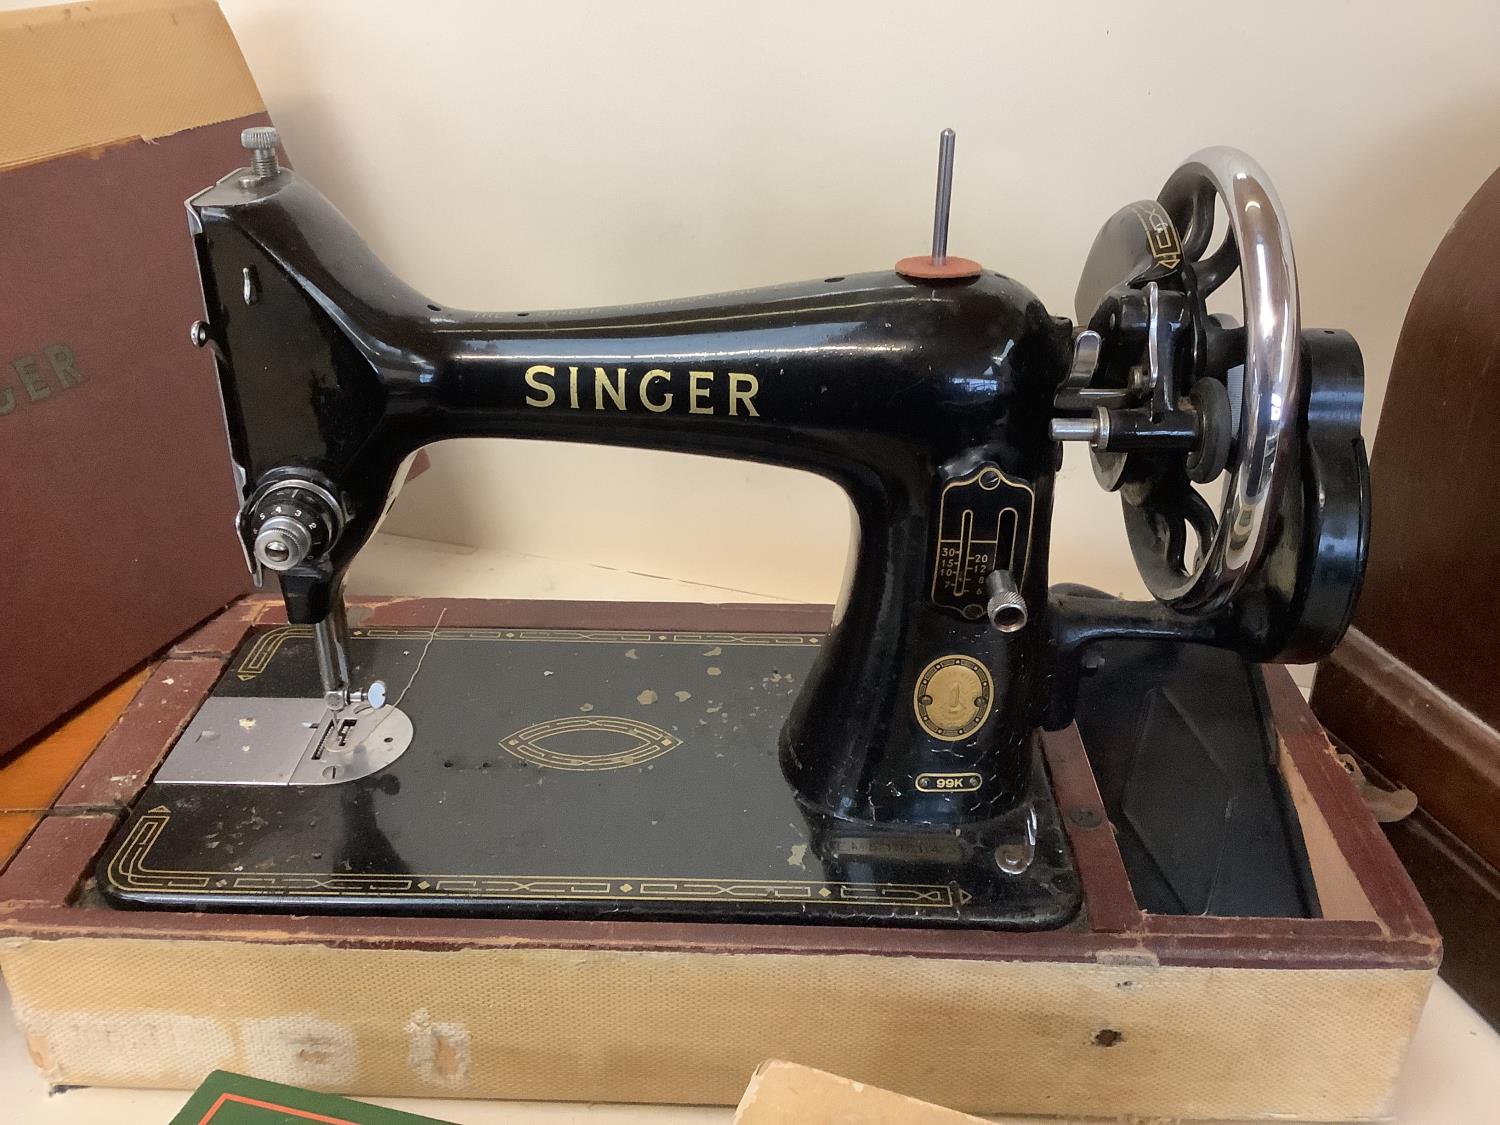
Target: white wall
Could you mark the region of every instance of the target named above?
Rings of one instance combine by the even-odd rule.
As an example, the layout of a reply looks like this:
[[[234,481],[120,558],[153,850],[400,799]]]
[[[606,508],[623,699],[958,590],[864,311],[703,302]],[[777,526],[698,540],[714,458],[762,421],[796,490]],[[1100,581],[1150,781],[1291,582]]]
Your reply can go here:
[[[1365,348],[1369,435],[1408,298],[1443,231],[1500,157],[1500,4],[1476,2],[1030,3],[799,2],[434,3],[221,0],[294,163],[339,205],[396,271],[446,305],[502,309],[602,305],[881,268],[926,246],[937,130],[951,124],[959,135],[952,248],[1028,283],[1057,314],[1068,314],[1077,274],[1098,225],[1123,202],[1152,195],[1183,156],[1207,143],[1237,144],[1257,157],[1275,180],[1295,233],[1305,323],[1351,328]],[[842,571],[847,511],[832,485],[780,470],[646,453],[499,443],[458,443],[435,451],[435,469],[408,488],[388,526],[407,535],[569,558],[797,598],[831,598]],[[1119,514],[1073,449],[1058,498],[1054,576],[1121,587]]]

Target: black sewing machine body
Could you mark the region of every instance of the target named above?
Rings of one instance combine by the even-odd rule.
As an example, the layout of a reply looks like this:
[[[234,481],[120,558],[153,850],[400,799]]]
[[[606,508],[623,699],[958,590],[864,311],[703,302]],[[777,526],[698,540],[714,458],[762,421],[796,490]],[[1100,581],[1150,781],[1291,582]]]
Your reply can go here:
[[[1223,459],[1260,457],[1229,484],[1260,499],[1226,513],[1223,536],[1187,498],[1182,456],[1207,457],[1209,418],[1231,418],[1222,391],[1186,392],[1224,377],[1226,347],[1255,351],[1255,334],[1206,319],[1181,242],[1145,247],[1130,227],[1092,260],[1100,347],[1084,370],[1078,334],[1020,285],[995,271],[912,267],[712,297],[611,309],[474,313],[438,306],[393,277],[317,191],[257,153],[256,163],[189,201],[208,313],[193,339],[216,353],[230,446],[245,500],[238,527],[252,570],[278,570],[291,625],[272,684],[289,750],[274,781],[224,774],[210,745],[255,676],[226,673],[218,719],[199,716],[144,797],[104,868],[106,893],[130,904],[549,912],[611,908],[645,913],[1038,927],[1063,924],[1077,908],[1078,886],[1037,746],[1036,728],[1066,726],[1077,713],[1081,656],[1120,641],[1167,641],[1227,648],[1253,659],[1309,659],[1334,643],[1353,609],[1366,536],[1358,351],[1344,335],[1291,331],[1274,394],[1255,401],[1247,374],[1238,436],[1218,442]],[[488,716],[484,694],[532,693],[539,671],[496,637],[470,638],[464,666],[419,665],[394,703],[356,683],[401,684],[415,648],[426,654],[434,638],[351,636],[343,620],[343,574],[384,513],[407,458],[431,442],[472,435],[578,441],[734,456],[806,469],[834,479],[848,495],[859,526],[848,585],[833,628],[761,665],[769,644],[750,639],[734,673],[734,728],[647,724],[589,644],[564,635],[547,641],[576,681],[601,685],[573,704],[575,751],[543,750],[525,731],[563,717]],[[1133,547],[1171,594],[1136,604],[1047,583],[1053,485],[1062,454],[1053,418],[1097,404],[1096,458],[1125,499]],[[589,895],[557,890],[592,854],[569,850],[607,818],[593,753],[574,752],[601,731],[597,693],[633,744],[674,753],[649,766],[638,746],[609,780],[619,801],[626,768],[638,820],[615,828],[621,855],[642,865]],[[463,872],[489,871],[511,890],[437,892],[439,858],[402,826],[443,818],[461,833],[493,811],[503,824],[526,820],[535,789],[560,794],[532,832],[474,828]],[[773,888],[746,896],[638,891],[672,885],[649,831],[686,801],[721,810],[684,828],[669,849],[704,856],[703,879]],[[221,872],[196,844],[255,802],[253,837]],[[192,878],[154,885],[140,858],[147,836]],[[1201,192],[1179,193],[1183,241],[1201,240]],[[811,853],[816,873],[782,894],[777,864]],[[665,632],[656,659],[664,682],[692,678]],[[1186,525],[1203,543],[1197,573],[1184,559]],[[517,863],[553,890],[516,891]],[[384,877],[430,890],[383,896]],[[290,856],[322,866],[285,879]],[[447,770],[469,762],[460,798]],[[1202,268],[1227,277],[1220,254]]]
[[[935,582],[928,564],[943,533],[938,495],[948,487],[947,520],[956,526],[967,512],[1008,533],[1007,560],[1031,598],[1045,598],[1051,483],[1059,452],[1045,434],[1054,388],[1066,368],[1070,335],[1024,288],[991,272],[962,287],[916,287],[891,272],[623,309],[485,314],[443,310],[390,275],[321,195],[291,180],[264,199],[231,179],[197,200],[208,300],[219,312],[231,446],[247,480],[261,484],[294,465],[339,482],[350,516],[326,564],[282,575],[293,622],[322,618],[342,571],[374,528],[405,458],[426,444],[456,436],[529,437],[724,453],[817,471],[844,487],[858,517],[860,540],[844,620],[803,699],[788,756],[806,794],[838,815],[875,803],[880,818],[942,816],[956,800],[969,818],[1012,800],[1024,775],[1016,748],[1033,726],[1038,634],[1000,635],[983,618],[983,576],[994,567],[993,546]],[[1008,734],[1010,753],[922,733],[898,701],[929,663],[954,651],[1015,673],[992,683],[995,726]],[[981,774],[984,785],[958,793],[923,793],[913,779],[925,772]],[[242,301],[244,268],[254,269],[260,291],[254,306]],[[855,744],[883,750],[860,761],[846,749]]]

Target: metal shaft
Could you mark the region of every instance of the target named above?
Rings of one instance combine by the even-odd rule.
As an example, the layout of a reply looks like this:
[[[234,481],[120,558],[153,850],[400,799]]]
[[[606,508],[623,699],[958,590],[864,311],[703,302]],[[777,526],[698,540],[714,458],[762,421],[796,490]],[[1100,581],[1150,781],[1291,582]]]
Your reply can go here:
[[[268,178],[276,175],[279,169],[277,157],[275,150],[271,148],[255,150],[252,155],[252,173],[258,176]]]
[[[1096,413],[1093,417],[1083,418],[1066,417],[1052,418],[1049,423],[1049,435],[1053,441],[1085,441],[1093,443],[1098,441],[1100,433],[1099,417]]]
[[[951,206],[952,181],[956,135],[952,128],[942,130],[940,143],[931,259],[934,265],[945,265],[947,258],[948,236]]]
[[[346,700],[349,682],[349,668],[347,651],[348,627],[342,596],[336,596],[326,617],[314,626],[314,639],[318,669],[327,704],[335,709],[342,708]]]

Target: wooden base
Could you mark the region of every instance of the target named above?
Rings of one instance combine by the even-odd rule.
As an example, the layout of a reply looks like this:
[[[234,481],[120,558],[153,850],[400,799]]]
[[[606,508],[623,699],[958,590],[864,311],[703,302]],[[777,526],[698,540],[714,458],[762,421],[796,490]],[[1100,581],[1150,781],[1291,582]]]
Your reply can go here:
[[[216,1066],[336,1092],[732,1104],[761,1060],[782,1057],[970,1112],[1338,1121],[1380,1119],[1440,955],[1433,923],[1288,676],[1273,668],[1266,675],[1284,775],[1296,803],[1325,917],[1312,919],[1165,917],[1139,911],[1108,821],[1067,818],[1086,903],[1080,925],[1033,932],[657,922],[181,914],[107,909],[87,881],[101,846],[251,626],[280,612],[262,599],[238,605],[188,638],[163,661],[0,878],[0,963],[35,1061],[53,1083],[192,1086]],[[826,608],[386,600],[355,607],[358,624],[540,627],[816,629],[826,624]],[[1060,806],[1099,804],[1074,730],[1047,737],[1048,759],[1079,782],[1056,789]]]

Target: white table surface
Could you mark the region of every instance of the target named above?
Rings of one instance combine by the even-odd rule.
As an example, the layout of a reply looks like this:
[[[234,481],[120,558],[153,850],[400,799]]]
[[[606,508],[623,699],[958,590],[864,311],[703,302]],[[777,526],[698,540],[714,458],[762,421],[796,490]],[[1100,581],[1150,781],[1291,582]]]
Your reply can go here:
[[[774,601],[768,597],[576,563],[472,550],[379,535],[362,554],[351,577],[351,589],[387,593],[421,593],[425,595],[691,601]],[[1500,1120],[1500,1036],[1441,981],[1433,989],[1395,1096],[1394,1119],[1399,1125],[1469,1125]],[[186,1100],[185,1092],[94,1088],[50,1094],[29,1061],[21,1036],[10,1015],[8,999],[0,989],[0,1121],[28,1125],[153,1125],[167,1122]],[[617,1106],[420,1099],[371,1099],[379,1103],[463,1125],[621,1125],[646,1122],[687,1123],[729,1122],[733,1112],[728,1108]]]

